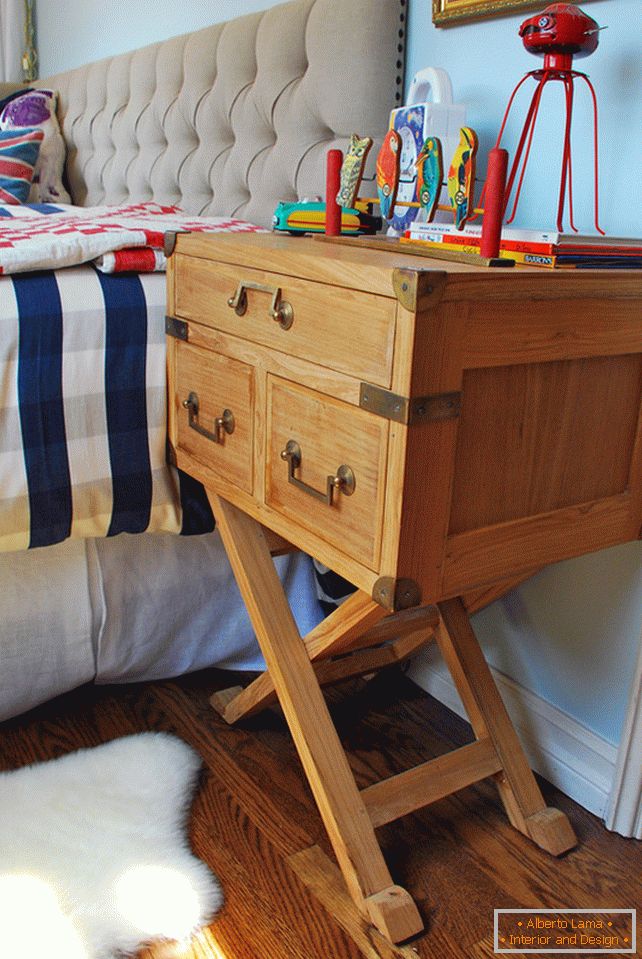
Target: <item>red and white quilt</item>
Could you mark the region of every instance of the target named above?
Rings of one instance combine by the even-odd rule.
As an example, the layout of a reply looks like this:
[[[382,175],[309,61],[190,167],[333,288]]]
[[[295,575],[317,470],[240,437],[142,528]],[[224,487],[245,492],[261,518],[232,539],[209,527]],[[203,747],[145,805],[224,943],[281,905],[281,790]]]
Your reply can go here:
[[[0,274],[12,274],[30,271],[56,269],[92,262],[102,272],[138,271],[151,272],[165,269],[166,263],[163,248],[165,232],[266,232],[264,228],[231,217],[194,217],[181,211],[179,207],[162,205],[154,201],[120,207],[65,207],[59,212],[49,212],[45,215],[35,215],[26,208],[15,208],[10,217],[0,218]]]

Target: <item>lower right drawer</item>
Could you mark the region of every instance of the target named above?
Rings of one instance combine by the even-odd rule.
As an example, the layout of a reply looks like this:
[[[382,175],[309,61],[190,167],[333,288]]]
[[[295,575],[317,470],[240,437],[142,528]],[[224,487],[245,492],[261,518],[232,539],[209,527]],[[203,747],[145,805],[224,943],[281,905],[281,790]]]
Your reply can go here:
[[[311,531],[374,571],[378,569],[382,531],[389,421],[351,405],[275,376],[269,376],[268,382],[267,462],[266,467],[266,504]]]

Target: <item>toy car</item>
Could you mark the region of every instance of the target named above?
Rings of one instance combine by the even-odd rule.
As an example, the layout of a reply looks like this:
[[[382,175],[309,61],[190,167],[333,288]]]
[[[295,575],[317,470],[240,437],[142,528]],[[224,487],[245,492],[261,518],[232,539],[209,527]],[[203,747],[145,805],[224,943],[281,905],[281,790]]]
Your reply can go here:
[[[309,233],[321,233],[325,231],[325,203],[321,202],[278,203],[273,218],[273,230],[282,231],[295,235]],[[371,215],[364,204],[364,208],[342,208],[341,221],[341,233],[346,235],[369,234],[374,234],[380,230],[382,225],[381,217]]]

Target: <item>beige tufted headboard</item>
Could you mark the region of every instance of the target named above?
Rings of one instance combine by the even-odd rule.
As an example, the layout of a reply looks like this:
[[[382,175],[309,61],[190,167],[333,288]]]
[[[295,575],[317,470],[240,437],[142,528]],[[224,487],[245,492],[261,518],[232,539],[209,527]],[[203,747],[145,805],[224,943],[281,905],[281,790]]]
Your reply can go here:
[[[406,0],[295,0],[289,3],[101,61],[39,81],[60,91],[59,115],[67,148],[67,177],[74,202],[84,205],[151,199],[179,204],[192,213],[231,214],[268,226],[277,201],[325,193],[325,153],[330,147],[344,147],[351,132],[383,138],[390,109],[401,102]]]

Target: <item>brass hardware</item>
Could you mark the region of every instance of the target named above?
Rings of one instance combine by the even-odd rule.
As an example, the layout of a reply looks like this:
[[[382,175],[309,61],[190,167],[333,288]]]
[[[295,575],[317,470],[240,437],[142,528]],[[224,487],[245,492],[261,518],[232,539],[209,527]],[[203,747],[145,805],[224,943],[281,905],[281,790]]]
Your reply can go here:
[[[380,577],[374,584],[372,595],[373,600],[386,609],[394,612],[421,605],[421,590],[416,582],[408,578]]]
[[[349,496],[355,492],[356,480],[353,470],[347,465],[339,466],[335,475],[328,475],[325,492],[318,491],[295,476],[295,471],[301,466],[302,453],[299,444],[293,440],[288,440],[285,449],[281,451],[280,457],[288,463],[288,481],[302,491],[328,505],[332,505],[335,490]]]
[[[178,235],[187,235],[192,231],[167,231],[164,233],[163,244],[163,249],[166,257],[170,257],[174,252],[176,241]]]
[[[408,398],[368,383],[360,383],[360,391],[359,406],[382,417],[408,425],[445,420],[459,417],[461,410],[461,393],[457,392],[420,397]]]
[[[435,306],[441,298],[448,276],[446,271],[396,268],[392,275],[394,293],[400,305],[405,309],[411,312]]]
[[[201,435],[215,443],[223,445],[225,434],[233,434],[235,427],[235,421],[234,416],[231,410],[225,409],[222,415],[214,419],[214,432],[209,431],[198,422],[199,410],[199,402],[198,395],[194,392],[190,392],[188,398],[181,403],[188,411],[189,426]]]
[[[186,322],[171,316],[165,316],[165,330],[166,334],[183,341],[188,341],[188,325]]]
[[[408,423],[409,410],[410,402],[408,398],[366,383],[360,383],[360,389],[359,406],[382,417],[406,424]]]
[[[280,287],[274,287],[247,281],[240,281],[235,294],[227,300],[228,306],[233,309],[238,316],[243,316],[247,309],[247,289],[263,292],[273,295],[268,314],[270,318],[279,323],[282,329],[287,330],[292,326],[294,319],[294,313],[292,305],[286,301],[280,302],[281,292]]]
[[[409,418],[409,425],[414,425],[418,423],[439,421],[457,418],[461,415],[461,392],[455,392],[411,399]]]

